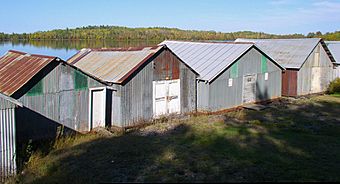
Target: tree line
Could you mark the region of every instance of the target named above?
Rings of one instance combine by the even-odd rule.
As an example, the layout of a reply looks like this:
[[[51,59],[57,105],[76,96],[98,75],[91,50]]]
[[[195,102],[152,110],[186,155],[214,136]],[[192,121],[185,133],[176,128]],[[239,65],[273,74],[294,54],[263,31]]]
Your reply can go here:
[[[306,36],[302,34],[297,34],[281,35],[269,34],[261,32],[242,31],[230,33],[225,33],[213,31],[182,30],[175,28],[156,27],[142,28],[132,28],[116,26],[87,26],[71,29],[57,29],[49,31],[42,31],[31,33],[26,33],[20,34],[14,33],[10,34],[0,33],[0,40],[12,40],[10,41],[19,40],[115,40],[120,41],[143,40],[193,40],[233,40],[240,37],[245,38],[291,38],[320,37],[329,40],[340,40],[340,33],[339,31],[331,33],[322,34],[322,32],[310,33]]]

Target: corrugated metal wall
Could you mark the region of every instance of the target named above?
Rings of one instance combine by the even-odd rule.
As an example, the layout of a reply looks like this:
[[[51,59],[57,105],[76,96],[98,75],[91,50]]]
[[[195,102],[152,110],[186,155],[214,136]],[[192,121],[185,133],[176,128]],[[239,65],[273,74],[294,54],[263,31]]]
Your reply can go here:
[[[153,118],[153,81],[180,78],[181,82],[181,113],[184,113],[194,111],[196,107],[196,74],[192,71],[170,52],[166,49],[151,62],[146,65],[139,73],[123,86],[117,87],[117,85],[112,86],[118,91],[113,93],[112,121],[114,125],[123,127],[132,126],[141,121],[147,121]],[[120,112],[121,117],[116,115]],[[121,107],[121,110],[115,110]]]
[[[102,87],[104,85],[89,77],[80,73],[80,72],[69,66],[61,63],[44,77],[41,81],[43,88],[41,93],[36,93],[32,94],[30,91],[18,99],[28,108],[39,113],[52,120],[60,123],[69,128],[79,131],[88,131],[89,105],[89,92],[88,88],[95,87]],[[79,75],[83,76],[83,80],[87,80],[87,84],[82,88],[79,87],[79,83],[82,84],[83,82],[76,78],[75,75]]]
[[[15,116],[15,111],[16,105],[0,97],[0,165],[0,182],[4,182],[7,177],[16,174],[16,145]]]
[[[333,72],[333,65],[326,52],[320,43],[319,43],[315,49],[313,51],[299,71],[298,74],[297,80],[298,80],[297,94],[300,95],[304,95],[314,93],[322,92],[326,90],[329,83],[331,81],[334,79]],[[312,83],[316,83],[318,86],[319,90],[312,89]],[[319,59],[315,61],[315,53],[319,51]],[[318,76],[313,76],[313,75],[317,75]]]
[[[152,88],[153,74],[152,76],[153,70],[153,63],[151,62],[146,66],[135,76],[131,79],[128,83],[121,87],[121,106],[122,110],[121,111],[122,115],[120,127],[128,126],[131,126],[144,120],[148,120],[152,118],[153,112],[153,107],[152,94],[153,96]]]
[[[336,65],[333,70],[333,79],[338,78],[340,78],[340,65]]]
[[[232,85],[230,88],[228,85],[228,81],[231,75],[231,67],[210,84],[210,85],[199,82],[197,91],[198,97],[198,110],[205,111],[216,111],[242,105],[243,76],[249,74],[257,74],[256,91],[256,101],[259,101],[276,98],[281,96],[281,80],[282,70],[267,59],[267,72],[269,73],[269,77],[267,81],[264,80],[265,74],[261,72],[261,60],[262,54],[253,48],[237,61],[238,65],[238,73],[236,78],[233,78]],[[207,96],[209,96],[209,100],[207,103]]]
[[[210,85],[204,81],[197,81],[197,110],[200,111],[208,111],[210,109],[209,106],[209,94],[210,90],[209,89]]]
[[[117,126],[121,127],[122,125],[122,101],[121,103],[122,99],[121,97],[122,91],[122,87],[123,86],[114,84],[114,85],[112,86],[115,91],[112,91],[111,96],[112,94],[111,113],[111,125]]]
[[[192,71],[185,65],[182,63],[180,63],[180,75],[181,87],[181,91],[180,96],[181,94],[181,113],[186,113],[196,111],[196,102],[197,104],[196,95],[196,74]]]

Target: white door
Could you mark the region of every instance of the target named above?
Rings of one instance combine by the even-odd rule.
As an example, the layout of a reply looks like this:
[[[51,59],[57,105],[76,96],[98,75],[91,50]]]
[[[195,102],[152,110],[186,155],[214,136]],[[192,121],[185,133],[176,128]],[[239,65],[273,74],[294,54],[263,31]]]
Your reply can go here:
[[[168,81],[168,113],[180,113],[180,80],[171,80],[173,81]]]
[[[313,93],[317,93],[322,91],[321,82],[322,84],[321,79],[322,81],[321,77],[322,79],[321,72],[321,68],[319,67],[312,67],[311,74],[312,75],[311,80],[311,91],[309,92]]]
[[[106,100],[106,90],[102,88],[100,89],[92,89],[90,90],[91,94],[91,123],[90,127],[92,128],[101,127],[105,127],[105,112],[106,104],[105,106]]]
[[[256,78],[257,78],[256,74],[250,74],[252,75],[247,75],[243,77],[243,88],[242,92],[243,100],[243,104],[255,102],[256,100]]]
[[[166,81],[154,81],[153,84],[153,108],[154,116],[157,116],[162,115],[167,113],[167,102],[166,104],[167,98]]]
[[[154,117],[158,117],[158,116],[167,114],[172,113],[180,113],[180,80],[167,80],[165,81],[154,81],[153,84],[153,107]]]

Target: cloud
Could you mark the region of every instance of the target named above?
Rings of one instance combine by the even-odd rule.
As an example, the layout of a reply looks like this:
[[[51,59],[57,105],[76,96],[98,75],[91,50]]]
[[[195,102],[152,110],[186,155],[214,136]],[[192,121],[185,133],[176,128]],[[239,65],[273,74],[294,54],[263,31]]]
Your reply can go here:
[[[263,16],[258,18],[254,27],[266,27],[266,29],[276,30],[274,32],[282,32],[280,31],[276,31],[281,29],[283,33],[288,31],[291,32],[304,32],[305,34],[309,32],[318,30],[323,31],[331,29],[338,29],[336,25],[340,25],[340,1],[321,0],[317,0],[301,2],[295,2],[287,0],[278,0],[276,1],[270,1],[276,5],[283,5],[281,6],[274,6],[266,11]]]
[[[317,1],[312,4],[312,5],[314,9],[311,10],[317,10],[323,12],[336,13],[340,13],[340,2],[328,1]]]

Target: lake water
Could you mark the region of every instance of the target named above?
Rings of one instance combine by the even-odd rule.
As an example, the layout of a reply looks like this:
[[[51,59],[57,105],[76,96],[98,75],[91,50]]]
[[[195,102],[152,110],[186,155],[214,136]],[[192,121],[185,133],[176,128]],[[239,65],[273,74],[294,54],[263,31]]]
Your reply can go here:
[[[109,40],[82,40],[80,41],[27,41],[5,42],[0,42],[0,56],[4,55],[8,50],[15,50],[29,53],[34,54],[39,54],[59,57],[64,60],[66,60],[75,54],[79,50],[83,48],[101,48],[124,47],[131,47],[148,46],[152,46],[156,45],[162,41],[132,41],[126,42],[118,41],[120,42]]]

